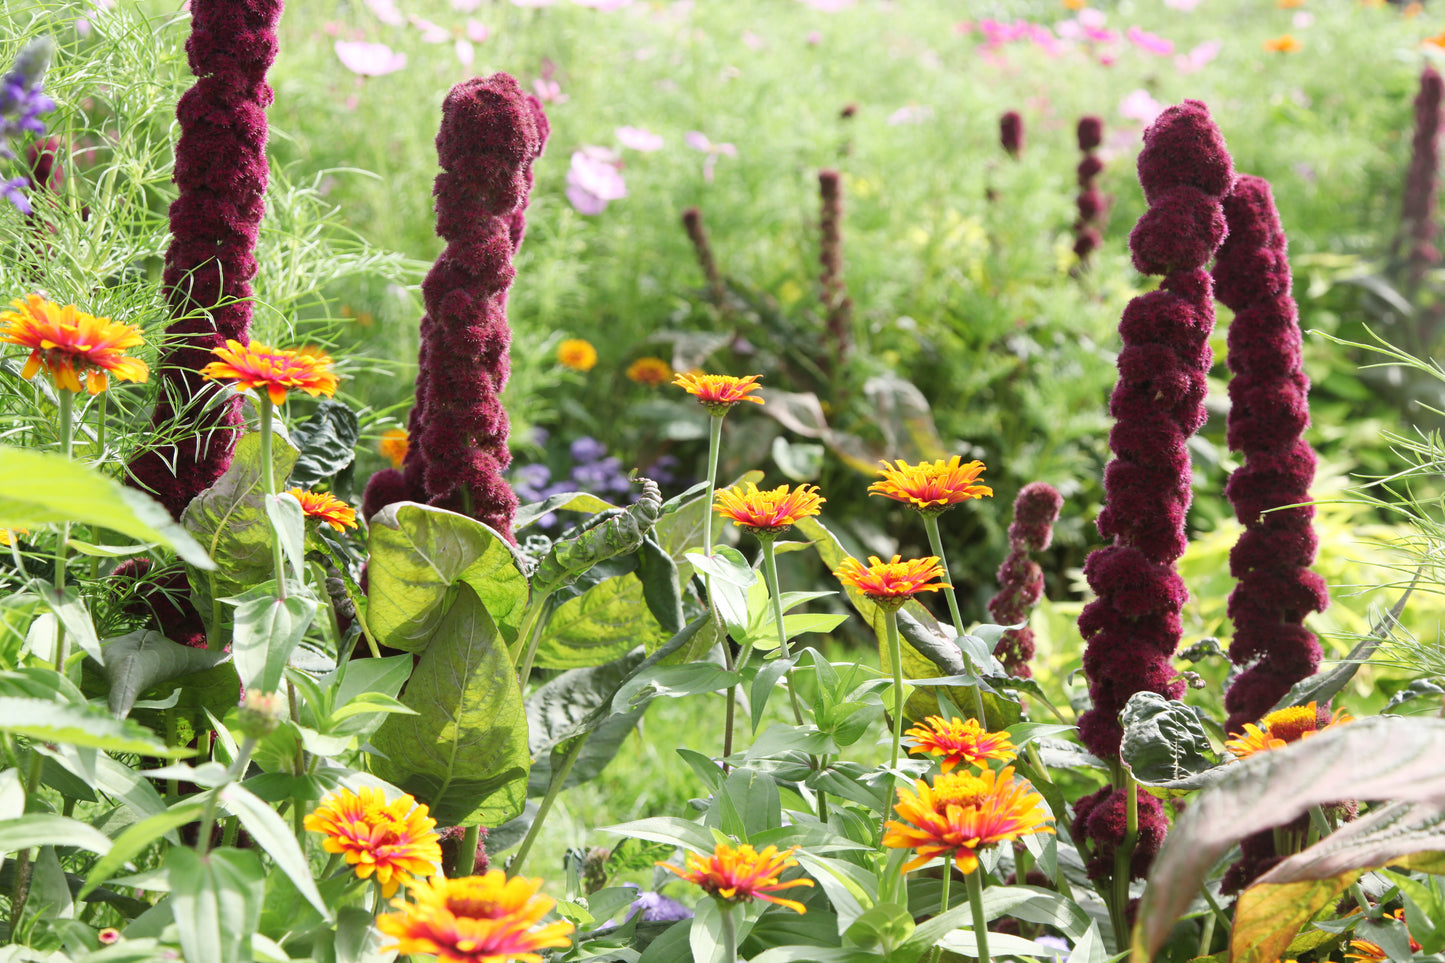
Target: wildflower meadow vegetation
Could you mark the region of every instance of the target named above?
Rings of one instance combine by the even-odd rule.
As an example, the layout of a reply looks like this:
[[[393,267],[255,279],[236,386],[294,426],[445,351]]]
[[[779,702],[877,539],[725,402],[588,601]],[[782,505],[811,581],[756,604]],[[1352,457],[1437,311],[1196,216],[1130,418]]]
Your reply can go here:
[[[0,7],[0,963],[507,963],[843,963],[971,960],[1361,963],[1445,959],[1445,514],[1445,269],[1438,244],[1445,11],[1436,0],[9,0]]]

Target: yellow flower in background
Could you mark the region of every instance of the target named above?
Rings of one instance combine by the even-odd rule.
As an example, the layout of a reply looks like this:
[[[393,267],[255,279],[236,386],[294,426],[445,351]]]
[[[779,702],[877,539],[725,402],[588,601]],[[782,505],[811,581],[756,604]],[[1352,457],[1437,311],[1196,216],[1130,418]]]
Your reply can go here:
[[[401,468],[409,448],[409,434],[405,429],[395,428],[386,431],[382,434],[378,443],[378,451],[390,461],[393,468]]]
[[[1072,11],[1077,11],[1085,8],[1087,4],[1085,0],[1062,0],[1062,3],[1065,8]]]
[[[884,477],[869,486],[869,494],[879,494],[898,501],[911,503],[917,510],[931,514],[940,513],[966,500],[992,496],[991,487],[976,483],[978,477],[985,469],[985,464],[975,460],[963,465],[960,455],[946,461],[921,462],[913,466],[900,458],[891,466],[885,459],[877,472]]]
[[[264,389],[271,402],[276,405],[284,403],[288,389],[294,388],[302,390],[312,397],[333,396],[338,385],[338,377],[331,371],[332,359],[324,351],[312,346],[291,350],[278,349],[256,342],[245,345],[227,338],[226,346],[214,348],[211,352],[222,360],[209,363],[200,372],[207,379],[232,381],[241,389]]]
[[[7,547],[13,546],[16,542],[16,536],[23,534],[28,534],[30,530],[22,528],[9,529],[5,528],[0,528],[0,546]]]
[[[345,788],[325,798],[303,822],[305,829],[324,834],[323,848],[330,853],[341,854],[360,879],[368,879],[374,875],[385,897],[393,895],[405,876],[430,874],[438,871],[441,861],[440,838],[434,829],[436,821],[428,817],[428,807],[406,794],[387,804],[383,790],[376,787],[362,787],[357,793]]]
[[[411,902],[399,898],[390,905],[399,912],[379,916],[376,929],[397,941],[383,948],[404,954],[432,954],[441,963],[506,963],[510,961],[543,962],[542,949],[569,947],[573,924],[564,920],[538,926],[543,917],[555,906],[555,900],[540,893],[542,879],[507,878],[503,871],[495,868],[482,875],[449,880],[437,874],[429,880],[408,880],[407,887]]]
[[[761,378],[760,374],[741,377],[708,374],[700,372],[678,373],[672,382],[697,398],[698,402],[711,411],[724,411],[743,401],[763,404],[763,398],[751,396],[751,392],[761,387],[756,382]]]
[[[667,382],[674,375],[671,366],[664,360],[654,357],[644,357],[636,360],[627,368],[625,373],[627,378],[636,383],[651,387],[657,387]]]
[[[147,382],[149,373],[147,365],[139,359],[127,357],[124,350],[145,344],[140,328],[83,313],[73,304],[61,306],[47,300],[38,294],[29,294],[23,299],[11,300],[11,311],[0,312],[0,321],[7,325],[0,333],[0,341],[30,348],[31,352],[21,374],[28,381],[42,368],[49,374],[58,388],[78,393],[82,390],[81,377],[85,380],[84,389],[93,396],[108,389],[108,374],[125,381]]]
[[[941,757],[942,773],[949,773],[961,763],[974,766],[989,759],[1012,760],[1018,755],[1009,734],[989,732],[975,719],[961,720],[956,717],[946,721],[941,716],[929,716],[924,722],[909,729],[905,734],[912,740],[910,744],[911,752],[919,752]]]
[[[900,555],[894,555],[888,563],[870,555],[868,567],[852,557],[846,558],[833,573],[845,585],[857,590],[878,604],[894,607],[900,606],[910,597],[922,591],[937,591],[951,586],[943,582],[932,580],[946,577],[937,555],[902,562]]]
[[[977,850],[991,844],[1016,839],[1029,834],[1054,832],[1042,797],[1025,781],[1015,780],[1012,767],[997,773],[987,768],[977,775],[961,772],[938,775],[931,786],[921,779],[915,782],[916,793],[899,786],[894,810],[902,821],[887,821],[883,845],[888,848],[913,849],[917,855],[902,867],[905,871],[921,866],[936,856],[951,857],[962,873],[971,873],[978,867]]]
[[[1258,752],[1276,749],[1308,737],[1333,726],[1353,721],[1353,717],[1342,709],[1337,710],[1321,724],[1317,703],[1311,702],[1304,706],[1287,707],[1268,714],[1261,719],[1259,724],[1245,724],[1245,733],[1234,733],[1224,746],[1237,758],[1245,758]]]
[[[1291,9],[1301,7],[1305,5],[1305,0],[1276,0],[1277,7],[1284,9]]]
[[[1285,34],[1278,37],[1265,40],[1262,47],[1268,52],[1291,53],[1297,52],[1303,48],[1303,44],[1291,34]]]
[[[797,846],[780,853],[773,844],[758,852],[748,843],[735,847],[723,842],[717,844],[713,855],[707,856],[691,853],[686,854],[686,870],[661,861],[658,866],[698,885],[710,895],[730,903],[745,903],[757,898],[783,906],[802,914],[807,911],[801,903],[771,895],[779,891],[800,886],[813,887],[813,880],[802,878],[781,882],[779,878],[783,871],[798,864],[792,854],[797,851]]]
[[[583,339],[569,339],[563,341],[558,345],[557,354],[557,362],[568,369],[580,372],[590,371],[597,363],[598,355],[594,346],[589,342]]]
[[[816,486],[800,485],[792,492],[786,484],[774,490],[762,491],[749,481],[742,487],[716,491],[714,511],[761,537],[781,535],[800,519],[817,515],[825,499],[818,495]]]
[[[351,506],[328,493],[315,492],[298,488],[290,488],[287,492],[297,499],[305,516],[320,519],[337,531],[356,527],[356,512]]]

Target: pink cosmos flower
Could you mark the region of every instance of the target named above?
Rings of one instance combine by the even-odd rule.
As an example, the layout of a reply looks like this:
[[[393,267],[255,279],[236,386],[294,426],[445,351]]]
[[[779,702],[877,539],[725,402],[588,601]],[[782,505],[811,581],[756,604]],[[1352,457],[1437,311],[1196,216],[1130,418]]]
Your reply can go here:
[[[1314,16],[1311,12],[1302,10],[1295,13],[1292,19],[1292,24],[1295,29],[1306,29],[1313,25],[1314,21]]]
[[[887,121],[888,126],[923,123],[931,119],[934,115],[933,107],[925,105],[908,105],[900,108],[890,115]]]
[[[361,76],[380,76],[401,70],[407,65],[407,54],[395,52],[386,44],[336,40],[333,45],[338,58],[347,69]]]
[[[1174,53],[1175,48],[1173,42],[1135,26],[1130,26],[1126,32],[1127,40],[1140,50],[1159,56],[1168,56]]]
[[[685,136],[684,140],[688,147],[707,154],[703,168],[704,181],[711,183],[713,179],[715,163],[720,155],[737,157],[737,149],[732,143],[712,143],[706,135],[697,131],[690,131]]]
[[[454,53],[462,67],[466,69],[470,69],[475,59],[475,50],[473,44],[468,40],[464,38],[459,38],[454,41],[453,47]]]
[[[484,43],[489,37],[489,30],[486,25],[473,18],[468,18],[465,27],[465,32],[466,38],[474,43]]]
[[[755,51],[763,49],[768,45],[764,38],[750,30],[744,30],[741,36],[741,40],[746,46]]]
[[[644,128],[625,126],[616,129],[615,133],[618,140],[624,147],[642,152],[650,152],[663,148],[665,138]]]
[[[435,44],[446,43],[452,39],[451,31],[440,25],[413,14],[408,17],[410,23],[422,33],[422,40],[427,43]]]
[[[822,36],[820,32],[816,30],[813,30],[808,33],[806,37],[806,42],[811,46],[818,46],[822,41]]]
[[[561,92],[560,86],[556,81],[543,78],[533,80],[533,91],[536,97],[544,103],[553,103],[560,104],[568,101],[571,96]]]
[[[1118,108],[1120,115],[1128,119],[1135,120],[1147,127],[1163,112],[1164,106],[1158,102],[1146,91],[1142,89],[1136,89],[1124,97]]]
[[[1222,49],[1222,45],[1216,41],[1206,41],[1199,44],[1186,53],[1175,57],[1176,70],[1182,74],[1197,72],[1218,56]]]
[[[626,184],[620,172],[620,160],[615,152],[601,146],[585,146],[572,153],[567,177],[566,196],[579,213],[591,216],[602,213],[610,201],[619,200],[627,196]]]
[[[393,26],[403,26],[406,19],[396,5],[395,0],[364,0],[366,7],[380,20],[384,23]]]
[[[77,18],[73,25],[76,31],[77,35],[83,39],[89,37],[92,31],[92,24],[87,18]]]

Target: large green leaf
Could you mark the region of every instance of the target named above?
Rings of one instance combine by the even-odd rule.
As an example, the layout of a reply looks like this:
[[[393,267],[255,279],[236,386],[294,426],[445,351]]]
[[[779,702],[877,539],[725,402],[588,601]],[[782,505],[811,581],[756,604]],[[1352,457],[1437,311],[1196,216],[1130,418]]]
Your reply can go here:
[[[1120,754],[1136,778],[1144,784],[1164,783],[1198,774],[1217,765],[1197,709],[1182,702],[1165,698],[1153,692],[1139,692],[1132,695],[1120,716],[1124,732]]]
[[[650,611],[644,596],[644,585],[635,573],[629,573],[601,581],[581,594],[566,600],[546,619],[537,650],[535,665],[543,668],[566,669],[596,665],[615,659],[640,644],[651,650],[669,637]]]
[[[258,598],[254,595],[240,602],[235,611],[233,653],[235,665],[243,687],[264,692],[277,692],[287,664],[318,610],[318,603],[312,599],[295,596],[282,599],[266,595]]]
[[[0,820],[0,854],[20,851],[38,846],[72,846],[102,855],[109,851],[112,844],[110,839],[86,823],[60,815],[47,813],[28,813],[12,819]]]
[[[37,528],[52,523],[75,522],[106,529],[169,548],[188,563],[199,568],[213,567],[205,550],[171,519],[164,507],[150,497],[58,454],[0,446],[0,528]]]
[[[529,593],[527,580],[514,550],[496,531],[466,516],[417,503],[403,502],[390,505],[375,515],[369,522],[368,623],[381,644],[408,652],[421,652],[436,633],[436,625],[445,616],[447,595],[455,583],[466,583],[481,601],[508,646],[514,645]]]
[[[260,433],[250,432],[237,441],[229,468],[215,484],[195,497],[182,513],[181,524],[203,544],[217,562],[215,572],[205,573],[188,570],[192,591],[192,600],[202,617],[208,620],[212,617],[212,598],[242,595],[251,587],[275,577],[272,548],[275,536],[265,508],[265,485],[262,475]],[[272,472],[278,483],[288,476],[298,453],[277,434],[272,438]]]
[[[308,489],[343,470],[353,462],[360,432],[357,415],[345,403],[330,399],[321,399],[312,414],[304,421],[291,429],[291,440],[300,451],[290,476],[291,484]]]
[[[202,858],[189,848],[175,847],[167,854],[166,869],[171,892],[170,903],[186,959],[211,963],[239,963],[250,958],[250,941],[259,921],[265,882],[265,871],[254,852],[232,849],[214,850]]]
[[[1231,763],[1209,788],[1199,794],[1178,821],[1155,858],[1133,937],[1133,963],[1145,963],[1162,946],[1173,924],[1186,910],[1211,866],[1241,838],[1291,821],[1316,806],[1347,798],[1431,802],[1445,801],[1445,720],[1386,716],[1369,718],[1330,728],[1302,741]]]
[[[328,920],[333,919],[333,913],[318,891],[305,854],[291,829],[278,813],[239,783],[233,782],[216,790],[221,803],[227,811],[238,817],[246,830],[257,844],[287,876],[300,894]]]
[[[125,718],[141,694],[156,685],[213,667],[228,656],[222,653],[180,645],[157,632],[143,629],[107,640],[101,644],[105,655],[104,673],[108,686],[108,706],[118,718]]]
[[[636,551],[663,511],[658,485],[649,479],[641,478],[642,493],[636,502],[624,509],[608,510],[582,523],[574,534],[558,540],[541,560],[533,577],[533,588],[538,595],[546,595],[571,583],[599,562]]]
[[[56,742],[98,749],[109,752],[130,752],[161,757],[190,756],[191,750],[169,748],[152,732],[130,720],[116,719],[106,712],[86,705],[66,705],[40,699],[0,695],[0,731],[47,742]]]
[[[510,655],[488,610],[468,583],[458,585],[452,603],[434,623],[431,635],[415,640],[422,655],[400,700],[417,715],[389,715],[371,740],[381,755],[374,759],[374,772],[428,804],[433,817],[444,825],[498,825],[520,812],[525,796],[528,765],[527,729],[521,694]]]

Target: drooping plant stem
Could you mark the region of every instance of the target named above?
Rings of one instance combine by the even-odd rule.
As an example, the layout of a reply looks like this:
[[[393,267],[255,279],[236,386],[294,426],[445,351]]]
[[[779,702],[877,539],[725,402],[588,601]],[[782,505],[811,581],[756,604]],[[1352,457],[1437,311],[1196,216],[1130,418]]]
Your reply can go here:
[[[949,568],[941,537],[937,514],[925,512],[922,516],[932,552],[939,560],[940,566],[947,577]],[[955,590],[950,583],[944,592],[956,637],[961,638],[964,634],[963,621]],[[981,725],[988,726],[981,688],[972,686],[975,716]],[[896,613],[891,613],[890,619],[896,630]]]
[[[989,963],[990,959],[988,944],[985,913],[984,914],[981,874],[980,869],[965,875],[965,879],[972,911],[976,950],[977,963]]]
[[[514,877],[520,874],[526,858],[554,802],[564,785],[569,774],[587,741],[586,734],[575,738],[558,766],[551,775],[546,793],[540,803],[536,816],[515,855],[508,864],[507,871],[509,877]],[[473,859],[475,856],[475,847],[473,847]]]
[[[272,457],[273,436],[272,431],[272,401],[263,389],[258,393],[260,413],[260,446],[261,472],[264,489],[268,501],[275,498],[277,494]],[[273,533],[271,543],[278,598],[284,601],[287,597],[285,574],[280,533]]]

